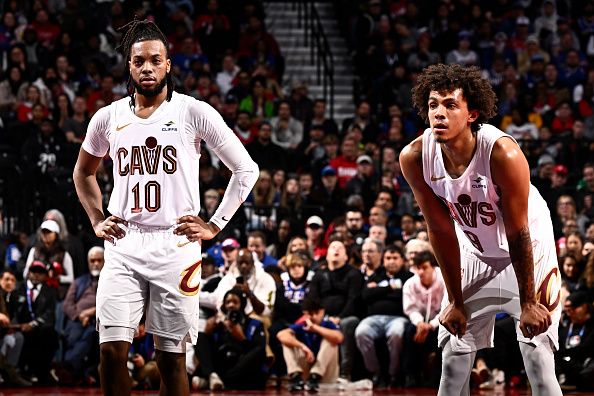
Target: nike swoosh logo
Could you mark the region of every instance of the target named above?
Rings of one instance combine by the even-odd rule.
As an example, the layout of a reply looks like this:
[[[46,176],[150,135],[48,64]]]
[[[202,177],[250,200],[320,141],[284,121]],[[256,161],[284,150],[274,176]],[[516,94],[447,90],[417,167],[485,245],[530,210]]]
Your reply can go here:
[[[222,220],[227,221],[229,221],[229,219],[226,219],[225,216],[222,216]]]
[[[440,177],[431,176],[431,181],[437,181],[445,178],[445,175]]]
[[[127,123],[129,124],[125,124],[121,126],[116,126],[116,131],[120,131],[128,126],[132,124],[133,123]]]

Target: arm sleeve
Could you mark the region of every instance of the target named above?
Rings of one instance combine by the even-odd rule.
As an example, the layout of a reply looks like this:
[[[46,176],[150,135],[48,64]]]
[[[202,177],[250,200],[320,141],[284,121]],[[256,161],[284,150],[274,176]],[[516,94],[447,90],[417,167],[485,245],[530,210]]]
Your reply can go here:
[[[259,172],[258,166],[251,158],[245,148],[224,121],[219,113],[207,103],[192,100],[188,106],[189,123],[193,126],[199,138],[204,140],[211,150],[216,154],[233,174],[220,204],[210,221],[222,230],[248,196],[258,178]]]
[[[110,125],[110,110],[111,106],[106,106],[97,111],[90,121],[87,129],[87,133],[82,144],[83,149],[90,154],[96,157],[104,157],[107,153],[109,149],[109,143],[107,135]]]

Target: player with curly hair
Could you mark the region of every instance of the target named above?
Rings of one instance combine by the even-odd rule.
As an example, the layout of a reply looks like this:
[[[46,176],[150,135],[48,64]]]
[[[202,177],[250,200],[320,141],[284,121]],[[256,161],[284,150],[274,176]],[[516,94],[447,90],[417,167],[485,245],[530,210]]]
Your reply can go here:
[[[486,123],[495,113],[496,97],[489,83],[483,78],[478,68],[439,64],[430,66],[424,70],[412,92],[414,103],[420,114],[430,125],[421,136],[405,147],[400,156],[402,170],[426,219],[431,243],[441,268],[447,291],[440,316],[439,343],[443,350],[443,363],[439,395],[468,395],[470,374],[477,350],[492,346],[495,315],[499,312],[506,312],[516,320],[517,335],[526,369],[534,395],[562,395],[555,376],[554,352],[558,347],[558,324],[560,316],[560,275],[557,263],[552,224],[546,203],[534,186],[530,185],[530,170],[526,159],[514,138]]]

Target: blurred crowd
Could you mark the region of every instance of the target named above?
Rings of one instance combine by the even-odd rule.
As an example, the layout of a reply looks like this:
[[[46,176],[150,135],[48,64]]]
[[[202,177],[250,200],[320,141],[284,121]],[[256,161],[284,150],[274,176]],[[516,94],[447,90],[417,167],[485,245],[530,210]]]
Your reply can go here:
[[[32,383],[93,384],[98,382],[94,298],[104,254],[76,200],[70,175],[90,118],[98,109],[128,95],[126,66],[117,48],[123,26],[135,16],[153,19],[169,39],[176,90],[213,105],[260,166],[260,177],[249,198],[215,240],[203,243],[200,334],[197,348],[189,348],[187,371],[193,388],[232,389],[287,385],[293,390],[316,390],[320,383],[371,378],[376,386],[434,386],[439,379],[440,351],[436,347],[437,316],[445,286],[427,240],[426,225],[398,165],[399,151],[426,128],[411,106],[410,92],[417,74],[427,65],[439,62],[478,66],[498,94],[498,113],[491,123],[517,139],[532,168],[532,182],[547,201],[553,221],[563,285],[558,378],[565,389],[593,387],[594,325],[591,317],[594,287],[594,72],[594,2],[561,0],[417,0],[334,0],[335,10],[356,71],[353,87],[354,114],[340,121],[329,117],[325,100],[310,97],[305,83],[283,79],[285,59],[274,37],[266,31],[264,5],[258,0],[166,0],[158,1],[0,0],[0,206],[4,271],[1,278],[0,323],[0,373],[5,384],[26,386]],[[495,348],[479,354],[471,381],[476,387],[522,386],[525,381],[512,318],[502,316],[496,321]],[[201,216],[208,219],[216,210],[231,174],[204,145],[200,161]],[[130,352],[129,370],[134,386],[140,389],[159,387],[151,335],[140,329]],[[105,157],[98,175],[106,203],[112,188],[112,160]]]

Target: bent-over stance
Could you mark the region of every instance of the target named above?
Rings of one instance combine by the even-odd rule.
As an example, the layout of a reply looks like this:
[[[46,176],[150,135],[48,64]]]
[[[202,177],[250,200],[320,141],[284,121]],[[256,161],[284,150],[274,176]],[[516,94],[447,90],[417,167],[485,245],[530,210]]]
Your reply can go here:
[[[412,91],[414,104],[431,127],[401,151],[400,160],[402,170],[426,219],[430,240],[441,268],[447,291],[440,316],[439,344],[443,349],[443,365],[439,395],[468,395],[470,375],[477,349],[492,347],[495,316],[499,311],[509,313],[516,321],[518,339],[529,380],[535,395],[562,395],[556,379],[553,353],[558,347],[560,280],[550,215],[545,202],[535,187],[530,184],[528,163],[517,143],[513,138],[485,122],[495,114],[495,95],[487,80],[482,78],[479,69],[439,64],[426,68]]]

